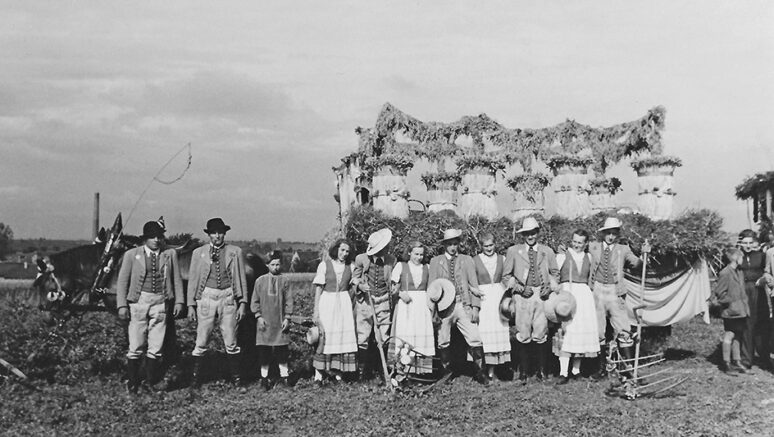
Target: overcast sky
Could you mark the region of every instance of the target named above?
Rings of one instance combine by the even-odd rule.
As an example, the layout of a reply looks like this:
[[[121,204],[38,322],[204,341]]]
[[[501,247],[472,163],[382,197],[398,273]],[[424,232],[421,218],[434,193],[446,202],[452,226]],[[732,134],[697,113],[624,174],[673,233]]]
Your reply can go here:
[[[371,126],[385,101],[423,120],[449,121],[484,112],[508,127],[545,127],[570,119],[600,127],[640,118],[654,105],[666,106],[665,152],[683,157],[684,166],[676,172],[677,209],[700,206],[719,210],[731,231],[747,226],[747,205],[734,199],[734,188],[747,174],[774,169],[774,2],[494,2],[329,2],[187,2],[3,2],[0,17],[0,202],[0,218],[20,237],[90,238],[93,192],[101,192],[103,225],[121,211],[125,218],[156,171],[184,144],[192,143],[193,164],[182,180],[170,186],[153,184],[128,223],[127,232],[139,233],[144,221],[164,215],[170,232],[200,232],[207,218],[221,215],[233,228],[230,239],[273,238],[316,241],[337,221],[332,166],[358,145],[354,127]],[[635,204],[636,181],[625,163],[612,171],[625,179],[621,204]],[[162,177],[175,178],[186,163],[179,158]]]

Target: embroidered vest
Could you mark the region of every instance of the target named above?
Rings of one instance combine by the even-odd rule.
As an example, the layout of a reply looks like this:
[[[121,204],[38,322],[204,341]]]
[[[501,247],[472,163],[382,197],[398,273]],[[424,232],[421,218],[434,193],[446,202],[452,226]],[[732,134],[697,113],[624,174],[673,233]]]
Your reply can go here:
[[[344,270],[342,274],[341,281],[337,286],[336,274],[334,270],[332,260],[326,260],[325,287],[322,289],[327,292],[332,292],[347,291],[352,278],[351,266],[347,263],[344,267]]]
[[[475,256],[474,259],[478,281],[479,285],[483,285],[501,282],[503,273],[504,263],[504,258],[502,255],[496,254],[497,261],[496,262],[496,266],[494,274],[494,278],[491,278],[480,256]]]
[[[152,257],[143,250],[143,254],[145,257],[145,264],[146,268],[145,273],[145,277],[142,284],[141,291],[147,293],[160,294],[165,292],[164,288],[163,267],[161,264],[160,253],[156,256],[155,267]]]
[[[231,278],[231,272],[228,271],[225,253],[225,245],[216,251],[210,246],[210,252],[213,259],[210,265],[210,269],[205,286],[210,288],[219,289],[225,289],[231,287],[232,283]]]
[[[572,283],[582,283],[587,284],[588,282],[591,267],[588,254],[584,254],[582,265],[580,272],[578,271],[576,262],[568,252],[565,258],[564,262],[560,269],[560,283],[569,282],[572,276]]]
[[[420,284],[417,288],[414,284],[413,278],[410,271],[409,264],[406,262],[402,262],[402,267],[400,283],[400,291],[423,291],[427,290],[428,281],[429,275],[429,270],[427,265],[422,265],[422,279]]]

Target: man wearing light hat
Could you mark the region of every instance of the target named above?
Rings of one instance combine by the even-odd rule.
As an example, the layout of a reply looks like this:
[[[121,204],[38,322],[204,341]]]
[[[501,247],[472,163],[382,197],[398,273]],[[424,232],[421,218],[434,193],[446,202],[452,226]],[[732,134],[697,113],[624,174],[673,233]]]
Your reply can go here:
[[[429,267],[429,281],[432,285],[435,280],[440,278],[448,280],[454,285],[455,299],[449,308],[443,310],[439,309],[438,315],[441,319],[437,342],[438,354],[444,371],[449,374],[451,370],[449,348],[452,324],[456,326],[467,342],[470,354],[476,367],[476,372],[474,379],[478,382],[485,385],[489,383],[484,364],[484,351],[478,327],[481,294],[478,288],[478,283],[474,261],[471,257],[458,252],[462,231],[457,229],[450,229],[445,231],[441,242],[445,249],[445,253],[432,258]]]
[[[189,318],[198,322],[195,347],[192,353],[194,358],[193,385],[197,388],[201,383],[202,356],[207,352],[207,346],[217,318],[219,320],[221,333],[228,358],[229,367],[233,381],[238,386],[243,385],[240,355],[241,350],[237,343],[237,333],[238,323],[247,315],[248,295],[244,258],[240,247],[225,243],[225,233],[231,229],[220,217],[208,220],[204,231],[209,236],[210,242],[201,246],[193,251],[189,272],[188,294]]]
[[[641,267],[643,261],[634,254],[628,245],[617,243],[622,223],[618,218],[608,217],[599,231],[602,235],[603,242],[593,242],[589,244],[589,252],[595,259],[597,265],[593,274],[594,280],[593,293],[595,298],[598,327],[601,349],[601,357],[606,356],[605,331],[608,317],[614,330],[619,350],[624,359],[633,359],[633,347],[634,343],[631,333],[631,326],[625,302],[627,292],[624,280],[624,264],[628,264],[633,268]],[[600,359],[600,367],[596,377],[604,377],[605,369],[604,360]],[[642,245],[642,252],[646,257],[651,248],[647,242]]]
[[[366,253],[357,255],[353,265],[353,282],[357,288],[355,304],[355,321],[357,334],[358,350],[357,362],[361,378],[366,379],[366,364],[368,360],[367,351],[370,337],[373,332],[377,341],[382,344],[385,349],[389,346],[387,340],[389,332],[391,316],[390,281],[392,269],[396,262],[395,257],[388,253],[389,244],[392,238],[392,233],[390,229],[385,228],[371,234],[368,239],[368,246]],[[373,326],[375,313],[377,326]]]
[[[144,353],[146,357],[146,382],[151,389],[162,391],[166,389],[166,381],[156,384],[168,322],[174,324],[174,320],[167,320],[167,306],[174,300],[174,317],[180,315],[184,308],[184,292],[175,249],[162,250],[165,230],[158,221],[149,221],[143,227],[144,245],[125,251],[117,280],[117,299],[118,315],[121,320],[129,320],[128,332],[129,348],[127,355],[128,381],[127,387],[130,393],[137,393],[140,381],[139,375],[140,359]]]
[[[558,276],[559,272],[554,251],[549,247],[538,243],[539,224],[534,217],[526,217],[517,233],[523,235],[524,243],[514,245],[508,248],[504,264],[503,277],[508,289],[513,290],[513,299],[515,304],[516,338],[520,345],[518,349],[520,373],[519,380],[525,383],[527,379],[529,363],[532,357],[537,357],[538,363],[537,378],[542,379],[546,378],[548,353],[548,325],[542,302],[548,299],[551,292],[558,287]]]

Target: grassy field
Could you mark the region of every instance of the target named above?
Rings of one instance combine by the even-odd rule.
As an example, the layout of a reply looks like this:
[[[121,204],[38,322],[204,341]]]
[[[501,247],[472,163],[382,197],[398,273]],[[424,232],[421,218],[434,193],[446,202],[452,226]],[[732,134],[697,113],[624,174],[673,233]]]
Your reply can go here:
[[[671,337],[654,347],[666,352],[669,366],[691,379],[663,398],[628,401],[604,394],[610,384],[585,379],[562,386],[534,381],[523,387],[512,381],[499,381],[485,389],[463,376],[424,395],[412,388],[392,394],[376,384],[349,383],[317,389],[305,378],[292,389],[265,392],[253,383],[246,394],[238,394],[226,384],[214,380],[196,393],[186,389],[187,357],[193,337],[193,326],[187,321],[178,321],[180,341],[185,350],[177,372],[179,388],[165,394],[126,396],[122,383],[125,341],[121,325],[108,313],[85,315],[77,330],[69,322],[59,337],[50,337],[51,323],[43,314],[9,299],[0,299],[0,358],[10,361],[31,377],[31,385],[19,384],[15,378],[0,377],[0,433],[11,435],[126,434],[180,435],[185,434],[244,435],[268,434],[301,435],[655,435],[771,435],[774,424],[774,375],[756,369],[749,375],[729,376],[717,371],[717,344],[723,325],[716,319],[708,327],[698,319],[673,327]],[[307,377],[309,354],[308,347],[299,341],[294,346],[294,369]]]

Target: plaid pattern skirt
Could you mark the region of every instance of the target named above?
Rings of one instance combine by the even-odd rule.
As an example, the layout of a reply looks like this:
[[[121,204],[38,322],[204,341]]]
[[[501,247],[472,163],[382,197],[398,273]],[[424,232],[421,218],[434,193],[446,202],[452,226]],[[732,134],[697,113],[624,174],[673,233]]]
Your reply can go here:
[[[501,361],[504,357],[509,357],[509,353],[511,349],[509,329],[508,321],[501,317],[500,312],[500,302],[505,291],[504,287],[499,283],[480,285],[479,289],[483,295],[481,301],[481,306],[479,316],[479,330],[485,354],[495,361],[490,364],[498,364],[511,360]],[[494,358],[498,356],[502,356],[499,358]]]
[[[320,370],[330,370],[335,369],[345,372],[351,372],[357,369],[356,357],[357,343],[354,318],[352,308],[352,303],[348,293],[344,292],[323,292],[320,297],[319,304],[319,317],[323,332],[315,355],[313,359],[313,366]]]

